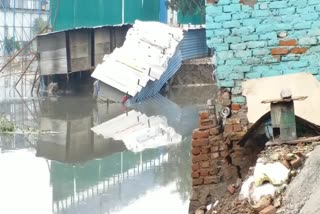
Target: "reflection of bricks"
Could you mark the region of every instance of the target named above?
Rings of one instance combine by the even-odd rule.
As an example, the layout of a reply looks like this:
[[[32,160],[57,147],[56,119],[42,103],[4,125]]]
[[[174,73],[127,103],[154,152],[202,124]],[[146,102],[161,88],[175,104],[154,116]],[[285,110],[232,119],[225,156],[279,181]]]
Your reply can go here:
[[[214,122],[213,119],[209,118],[211,119],[206,119],[198,121],[200,122],[200,126],[204,127],[205,126],[214,126]]]
[[[193,147],[200,146],[207,146],[209,144],[209,140],[207,139],[193,139],[192,141],[192,145]]]
[[[200,167],[199,163],[193,163],[192,166],[192,171],[196,171],[200,169]]]
[[[199,113],[200,119],[208,119],[209,117],[209,112],[203,111]]]
[[[195,186],[197,186],[203,184],[203,178],[196,178],[198,179],[193,179],[192,181],[192,185]]]
[[[209,137],[209,132],[208,130],[202,131],[198,130],[200,129],[195,129],[192,134],[192,138],[194,139],[207,138]]]
[[[192,153],[193,155],[197,155],[200,154],[201,150],[200,147],[193,147],[192,149]]]
[[[200,177],[200,173],[197,171],[193,171],[191,174],[192,178],[195,179]]]

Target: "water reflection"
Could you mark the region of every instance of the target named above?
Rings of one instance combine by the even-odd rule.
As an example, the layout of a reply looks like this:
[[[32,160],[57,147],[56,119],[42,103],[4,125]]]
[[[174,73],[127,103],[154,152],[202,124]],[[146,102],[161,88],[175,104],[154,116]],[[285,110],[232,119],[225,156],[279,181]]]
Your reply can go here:
[[[199,106],[191,104],[178,105],[166,98],[159,96],[145,103],[135,104],[125,109],[118,104],[97,103],[89,97],[59,97],[36,100],[32,99],[3,99],[0,103],[0,112],[20,127],[31,127],[41,130],[52,130],[56,134],[30,134],[0,135],[0,186],[0,201],[6,205],[0,207],[0,213],[118,213],[146,213],[151,211],[155,213],[186,213],[188,209],[188,202],[190,182],[190,134],[192,129],[197,126],[197,114]]]

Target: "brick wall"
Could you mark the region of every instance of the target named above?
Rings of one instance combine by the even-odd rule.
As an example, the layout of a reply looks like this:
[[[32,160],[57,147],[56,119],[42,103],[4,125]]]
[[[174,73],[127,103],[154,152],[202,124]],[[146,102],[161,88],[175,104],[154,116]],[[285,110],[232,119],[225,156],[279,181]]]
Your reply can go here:
[[[216,76],[219,87],[232,88],[232,103],[245,103],[245,99],[241,94],[241,82],[246,79],[265,77],[302,72],[311,72],[316,78],[320,80],[320,0],[255,0],[252,8],[242,2],[250,2],[250,0],[207,0],[206,14],[207,42],[208,46],[216,50]]]

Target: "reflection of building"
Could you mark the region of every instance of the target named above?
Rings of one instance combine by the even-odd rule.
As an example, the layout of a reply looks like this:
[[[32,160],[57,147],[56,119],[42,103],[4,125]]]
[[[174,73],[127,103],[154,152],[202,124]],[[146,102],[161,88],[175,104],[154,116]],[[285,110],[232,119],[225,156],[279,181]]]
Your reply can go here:
[[[49,99],[42,102],[41,106],[40,129],[44,131],[49,130],[58,133],[53,135],[43,134],[40,136],[40,140],[37,146],[37,155],[62,162],[71,163],[83,162],[117,152],[125,150],[124,145],[120,142],[102,139],[102,138],[95,135],[90,129],[97,122],[93,122],[99,117],[99,113],[94,114],[98,108],[90,97],[86,98],[74,97],[70,98],[62,97],[54,101]],[[114,104],[109,106],[104,105],[105,109],[101,114],[104,112],[107,118],[122,111],[119,105]]]
[[[111,138],[115,140],[122,140],[128,149],[135,152],[139,152],[149,148],[155,148],[166,145],[175,144],[181,142],[181,135],[177,134],[173,128],[169,127],[166,118],[163,116],[153,116],[149,117],[133,110],[93,128],[92,129],[95,133],[102,136],[107,139]]]
[[[127,206],[131,201],[135,200],[145,193],[146,191],[154,186],[154,170],[157,170],[159,166],[168,161],[168,154],[160,152],[159,150],[149,150],[139,153],[123,152],[98,160],[91,161],[82,166],[77,166],[65,165],[53,162],[51,165],[51,182],[53,189],[53,211],[59,213],[106,213]]]
[[[13,54],[17,50],[29,41],[35,36],[35,32],[37,28],[44,28],[48,21],[50,1],[48,0],[0,0],[0,56],[9,55]]]

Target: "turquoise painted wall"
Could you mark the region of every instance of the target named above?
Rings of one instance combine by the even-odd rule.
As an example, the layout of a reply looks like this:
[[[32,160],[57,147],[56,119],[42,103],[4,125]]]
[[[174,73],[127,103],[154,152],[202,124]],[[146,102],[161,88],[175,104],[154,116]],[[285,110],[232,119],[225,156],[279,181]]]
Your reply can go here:
[[[240,103],[244,103],[245,99],[241,94],[241,84],[243,80],[248,79],[281,75],[302,72],[306,71],[311,73],[320,81],[320,0],[258,0],[253,8],[247,5],[240,4],[238,0],[219,0],[218,5],[208,4],[206,7],[206,33],[208,46],[216,50],[215,54],[217,66],[216,73],[217,82],[220,87],[232,88],[232,95],[233,102]],[[278,38],[279,32],[283,32],[288,35],[284,38]]]

